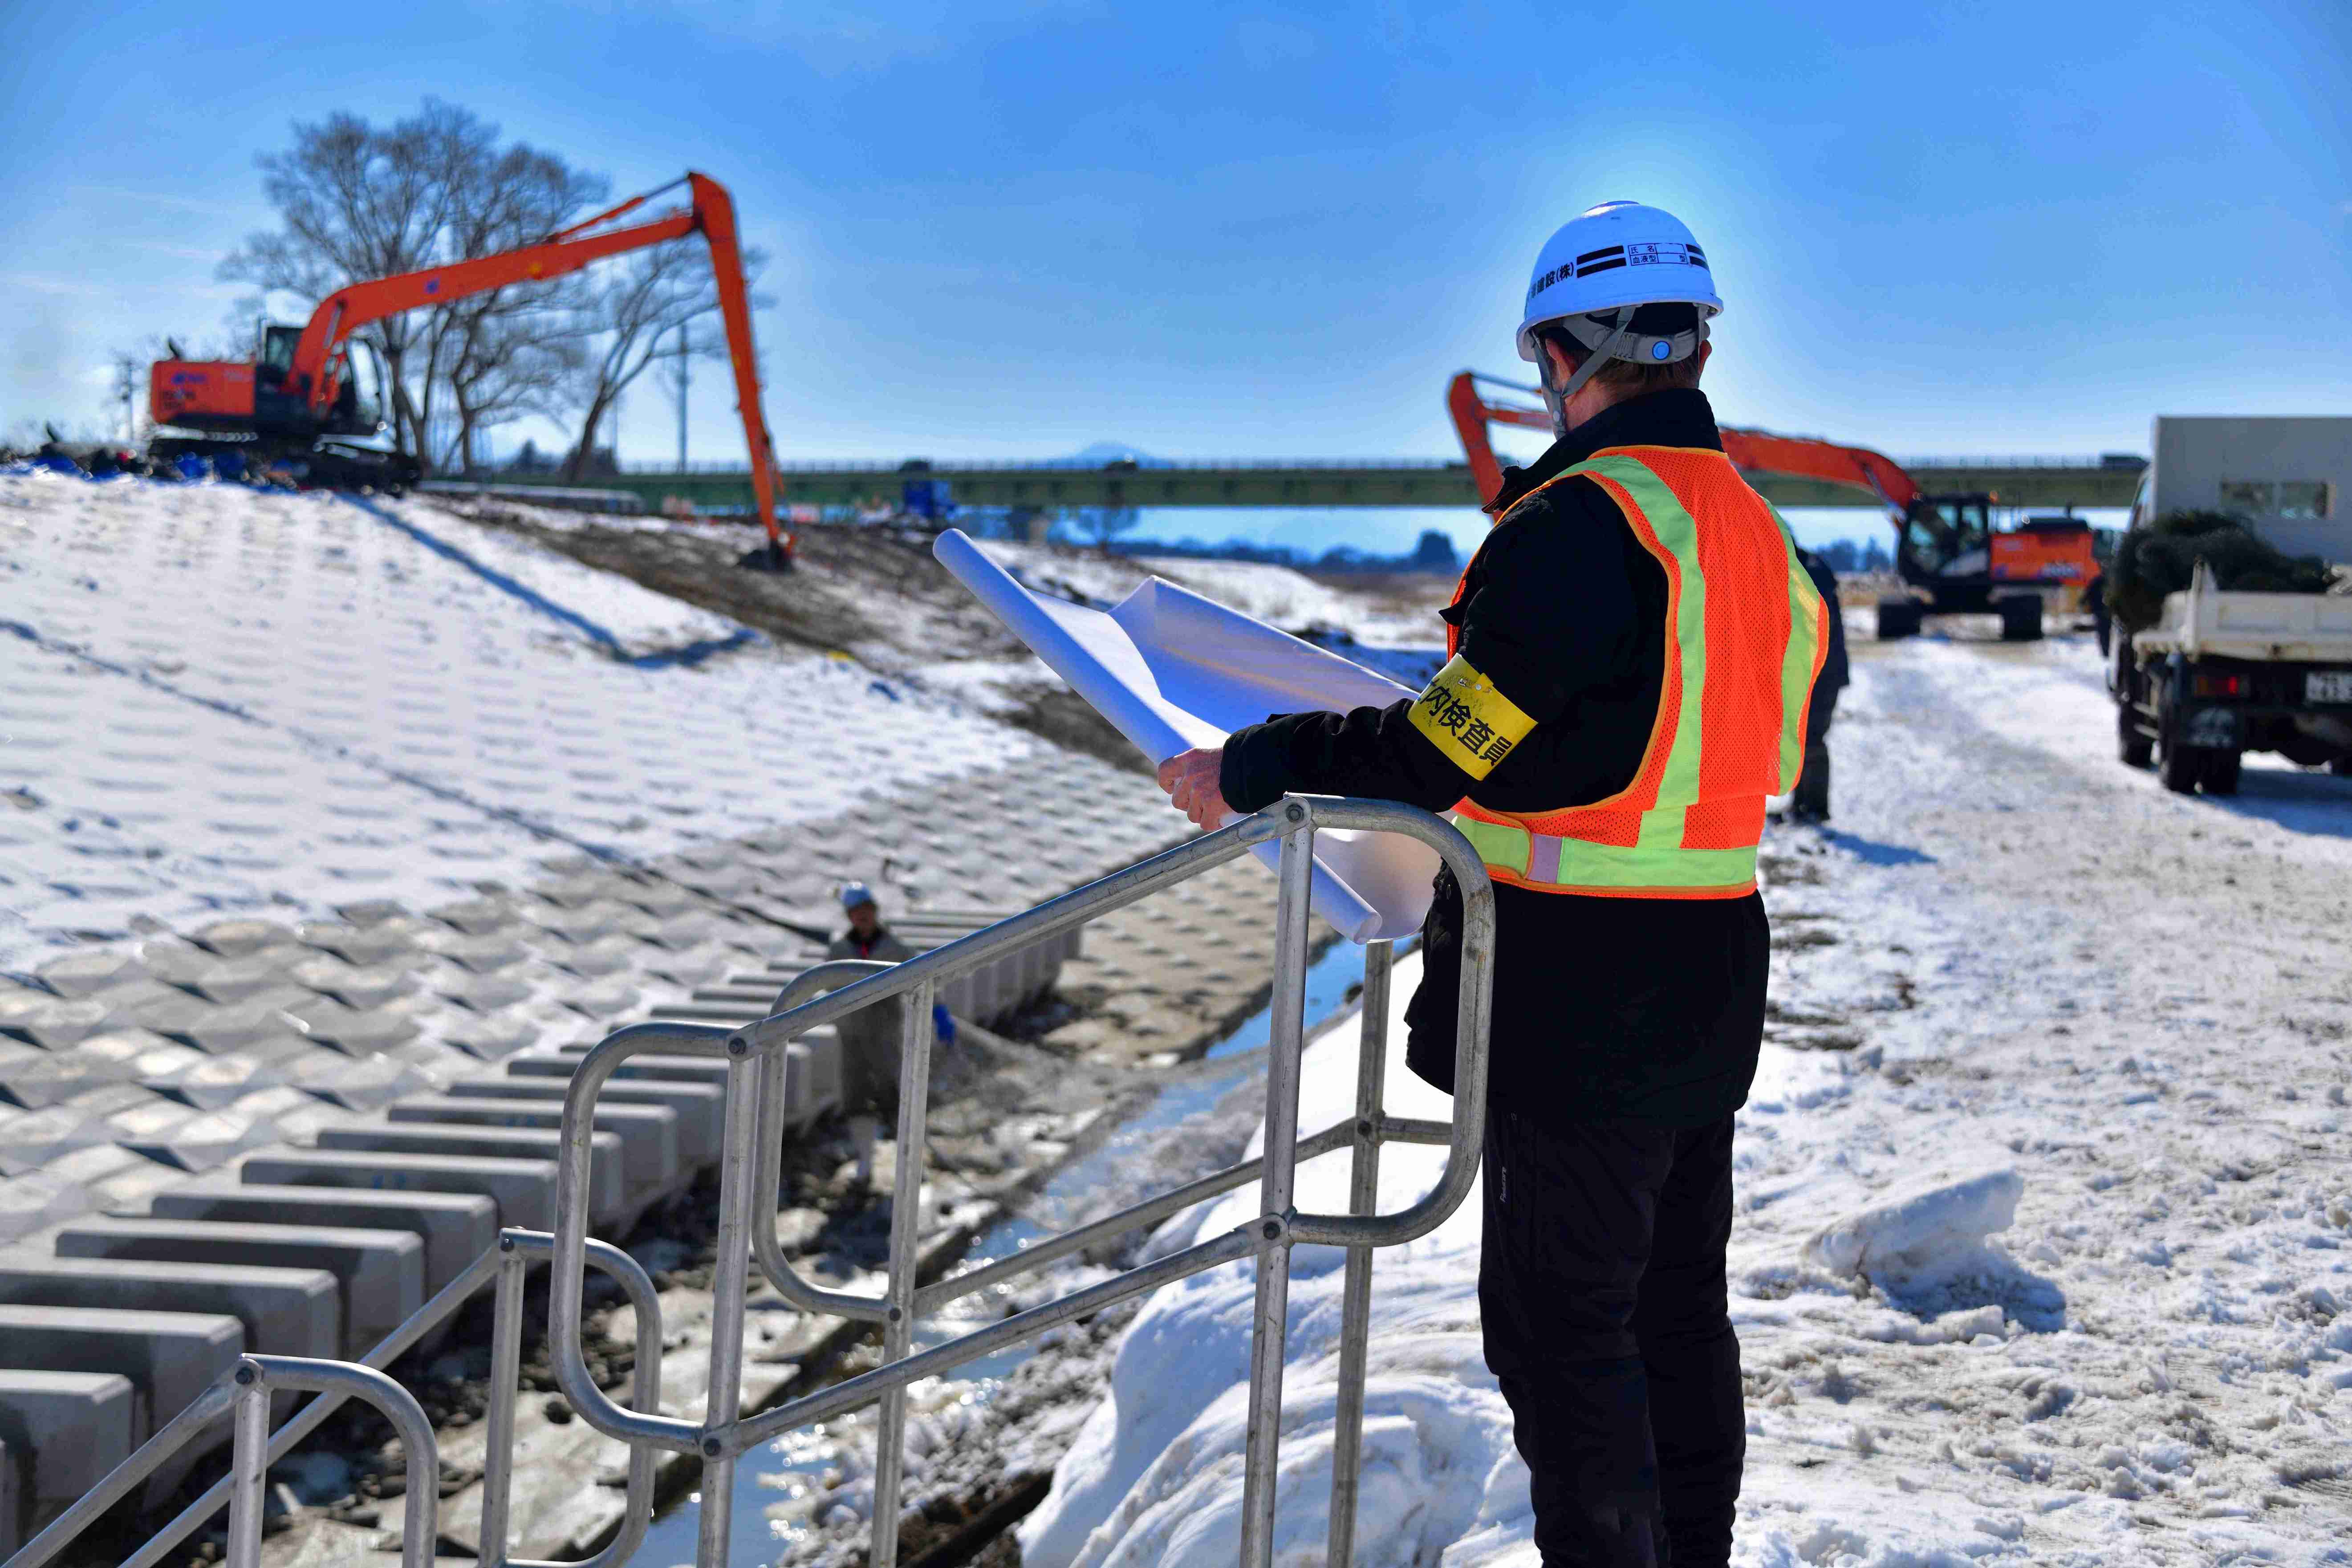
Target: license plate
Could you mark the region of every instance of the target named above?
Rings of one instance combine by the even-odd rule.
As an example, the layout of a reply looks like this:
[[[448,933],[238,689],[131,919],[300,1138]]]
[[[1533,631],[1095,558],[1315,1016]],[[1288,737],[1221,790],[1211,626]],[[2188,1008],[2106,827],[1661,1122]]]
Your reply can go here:
[[[2307,672],[2305,700],[2312,704],[2333,703],[2352,703],[2352,671]]]

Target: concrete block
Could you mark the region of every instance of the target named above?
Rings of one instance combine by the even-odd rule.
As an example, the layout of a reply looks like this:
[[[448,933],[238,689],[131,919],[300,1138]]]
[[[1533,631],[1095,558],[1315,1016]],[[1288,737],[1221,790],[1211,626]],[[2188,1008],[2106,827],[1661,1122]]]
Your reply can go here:
[[[0,1245],[87,1213],[92,1205],[85,1185],[46,1171],[35,1171],[9,1179],[0,1179]],[[0,1138],[5,1138],[5,1127],[0,1127]]]
[[[542,1161],[552,1167],[558,1157],[562,1136],[555,1131],[413,1124],[365,1124],[324,1130],[320,1140],[320,1150]],[[591,1222],[600,1224],[626,1213],[632,1201],[625,1179],[618,1135],[592,1131]]]
[[[422,1091],[429,1085],[425,1075],[410,1063],[387,1055],[373,1054],[354,1058],[326,1051],[316,1051],[293,1068],[289,1080],[310,1094],[349,1110],[371,1112],[405,1095]]]
[[[133,1448],[189,1405],[243,1354],[244,1327],[236,1317],[222,1314],[99,1309],[66,1312],[41,1307],[0,1306],[0,1341],[10,1360],[53,1371],[121,1374],[131,1380],[138,1398],[131,1439]],[[165,1502],[208,1447],[199,1442],[189,1445],[152,1475],[142,1489],[147,1507]],[[226,1441],[228,1427],[223,1423],[217,1433]]]
[[[621,1142],[624,1175],[632,1201],[671,1190],[687,1172],[679,1153],[676,1114],[663,1106],[609,1103],[601,1094],[590,1121],[595,1131],[614,1133]],[[387,1120],[396,1124],[452,1125],[558,1131],[562,1124],[562,1107],[426,1094],[404,1100],[387,1109]]]
[[[12,1454],[29,1454],[28,1496],[20,1504],[19,1524],[24,1534],[35,1533],[90,1489],[131,1453],[134,1403],[133,1384],[122,1375],[60,1371],[0,1370],[0,1441]]]
[[[646,1055],[632,1058],[615,1070],[614,1079],[655,1079],[701,1082],[724,1088],[728,1075],[727,1062],[722,1058]],[[506,1065],[509,1076],[571,1078],[576,1071],[586,1045],[552,1052],[534,1051],[509,1058]]]
[[[496,1203],[499,1225],[541,1230],[552,1229],[556,1167],[551,1160],[435,1156],[423,1154],[314,1150],[249,1155],[239,1169],[244,1183],[249,1185],[288,1185],[349,1190],[487,1194]]]
[[[226,1314],[236,1317],[245,1327],[247,1350],[286,1355],[334,1358],[341,1352],[340,1289],[333,1274],[316,1268],[99,1259],[0,1258],[0,1303],[52,1308],[95,1308]]]
[[[413,1232],[424,1246],[425,1290],[428,1300],[496,1243],[499,1207],[485,1194],[346,1190],[316,1186],[199,1184],[180,1187],[155,1194],[152,1212],[156,1217],[182,1220],[297,1225]]]
[[[598,1105],[635,1104],[666,1106],[676,1113],[680,1161],[689,1169],[699,1169],[718,1163],[723,1134],[724,1090],[710,1084],[656,1079],[613,1079],[599,1091]],[[569,1089],[565,1080],[552,1079],[478,1077],[454,1080],[445,1092],[457,1098],[524,1100],[559,1106]]]
[[[213,1222],[157,1217],[107,1217],[76,1222],[60,1230],[53,1244],[59,1258],[126,1258],[152,1261],[247,1264],[278,1268],[323,1268],[333,1274],[341,1284],[344,1354],[356,1359],[416,1311],[425,1300],[425,1266],[422,1238],[407,1231],[244,1222]]]

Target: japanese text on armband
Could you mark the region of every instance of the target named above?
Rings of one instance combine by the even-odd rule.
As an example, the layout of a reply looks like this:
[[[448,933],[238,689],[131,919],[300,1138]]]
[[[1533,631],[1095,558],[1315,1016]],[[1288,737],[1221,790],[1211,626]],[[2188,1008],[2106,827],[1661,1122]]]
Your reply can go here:
[[[1409,710],[1410,722],[1474,779],[1484,779],[1535,726],[1535,721],[1511,702],[1484,676],[1457,655],[1434,677]]]

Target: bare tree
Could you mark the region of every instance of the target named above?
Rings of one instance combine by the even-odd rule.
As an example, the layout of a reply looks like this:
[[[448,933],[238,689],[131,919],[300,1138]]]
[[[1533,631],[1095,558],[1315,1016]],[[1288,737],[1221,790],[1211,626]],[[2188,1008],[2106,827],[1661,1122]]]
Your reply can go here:
[[[1074,531],[1105,552],[1116,537],[1135,528],[1140,521],[1139,509],[1131,506],[1109,507],[1088,506],[1070,509],[1066,515]]]
[[[499,147],[499,128],[461,108],[428,98],[418,113],[380,129],[356,114],[338,113],[317,124],[295,124],[292,150],[261,157],[265,193],[281,216],[279,231],[255,235],[223,264],[222,276],[315,302],[341,285],[514,247],[559,228],[605,193],[605,181],[525,146]],[[554,323],[575,307],[559,284],[512,289],[373,322],[355,334],[383,355],[395,440],[422,458],[465,458],[484,425],[560,404],[570,363]],[[450,453],[430,452],[427,433],[445,392],[457,410]]]
[[[580,434],[566,462],[565,479],[577,481],[591,460],[596,431],[619,395],[658,359],[675,358],[676,348],[663,346],[680,328],[718,312],[716,283],[706,247],[698,238],[688,237],[659,246],[613,268],[593,284],[581,320],[583,333],[594,338],[573,401],[581,412]],[[726,353],[721,333],[705,331],[694,351],[702,357],[719,358]],[[742,253],[747,279],[756,277],[766,258],[755,248]]]

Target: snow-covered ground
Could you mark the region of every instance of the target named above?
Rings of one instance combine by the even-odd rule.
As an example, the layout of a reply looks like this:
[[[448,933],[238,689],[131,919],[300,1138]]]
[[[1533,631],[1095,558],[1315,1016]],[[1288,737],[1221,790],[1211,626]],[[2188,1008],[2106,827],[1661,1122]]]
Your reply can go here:
[[[1928,640],[1857,647],[1856,680],[1838,715],[1835,831],[1779,831],[1766,843],[1776,940],[1773,1038],[1741,1128],[1732,1296],[1748,1382],[1749,1457],[1735,1560],[1750,1567],[1931,1568],[1989,1561],[2087,1564],[2352,1562],[2352,1187],[2345,1099],[2352,1076],[2352,784],[2252,759],[2236,800],[2180,799],[2116,763],[2095,653],[2076,638],[2015,647]],[[1112,1386],[1021,1533],[1027,1568],[1230,1563],[1236,1538],[1251,1282],[1235,1268],[1166,1289],[1144,1305],[1118,1353]],[[1533,1563],[1526,1475],[1477,1340],[1475,1195],[1443,1229],[1378,1260],[1359,1563]],[[1302,1248],[1295,1266],[1277,1562],[1322,1562],[1339,1279],[1335,1255]],[[1343,1029],[1309,1051],[1303,1128],[1351,1112],[1353,1037]],[[1434,1178],[1441,1152],[1392,1147],[1384,1156],[1383,1205],[1407,1202]],[[1302,1171],[1300,1206],[1339,1207],[1346,1161],[1337,1155]],[[1250,1218],[1252,1194],[1174,1225],[1170,1243]],[[1438,1097],[1392,1072],[1398,1113],[1444,1114]]]
[[[739,625],[426,504],[31,475],[0,476],[0,967],[26,967],[42,948],[225,913],[270,909],[297,918],[363,899],[440,901],[488,879],[520,883],[548,855],[570,849],[628,863],[703,840],[843,812],[879,788],[997,766],[1037,743],[953,700],[897,687],[849,661],[781,650]]]

